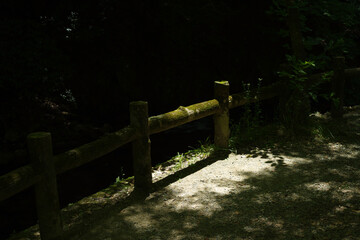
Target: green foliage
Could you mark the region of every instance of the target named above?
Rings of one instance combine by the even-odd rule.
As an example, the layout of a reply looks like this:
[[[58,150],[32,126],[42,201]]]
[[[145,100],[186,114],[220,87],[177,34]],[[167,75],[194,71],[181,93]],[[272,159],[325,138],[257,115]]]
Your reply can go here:
[[[300,15],[300,27],[304,37],[303,41],[305,48],[308,52],[308,58],[316,62],[318,69],[327,70],[331,57],[340,55],[344,56],[348,59],[352,59],[360,53],[360,49],[356,46],[359,39],[360,15],[360,2],[352,0],[348,1],[334,0],[310,1],[312,0],[295,0],[292,7],[297,8]],[[273,3],[268,13],[275,16],[281,21],[285,21],[288,14],[287,7],[288,9],[287,1],[283,0],[273,0]],[[289,30],[286,28],[280,30],[278,34],[283,37],[289,37]]]
[[[209,138],[207,138],[203,141],[199,141],[199,145],[198,146],[193,148],[188,151],[183,153],[179,153],[166,162],[158,165],[154,168],[158,168],[162,169],[169,166],[169,170],[173,171],[175,172],[192,165],[193,164],[208,157],[217,150],[214,145],[215,144],[212,144]]]
[[[123,167],[121,167],[120,170],[120,174],[115,180],[116,185],[118,183],[120,183],[124,181],[125,174],[123,170]]]
[[[318,101],[318,88],[320,84],[330,81],[332,77],[334,72],[330,71],[322,73],[320,81],[312,82],[307,81],[309,76],[318,70],[317,66],[313,60],[305,61],[298,60],[295,56],[291,55],[286,55],[288,70],[283,70],[278,72],[278,77],[289,80],[289,86],[292,91],[297,91],[309,95],[314,101]],[[328,96],[323,94],[322,97],[328,99]]]
[[[322,84],[326,82],[330,82],[335,71],[330,71],[322,73],[320,81],[312,82],[308,82],[308,76],[312,74],[314,71],[319,70],[316,65],[314,61],[300,61],[294,56],[287,55],[286,57],[288,61],[287,64],[289,67],[289,71],[279,71],[278,73],[279,77],[289,80],[289,87],[293,93],[304,96],[306,98],[299,98],[295,100],[290,99],[287,105],[287,109],[293,109],[302,108],[301,105],[303,105],[306,100],[307,96],[317,103],[319,96],[328,101],[332,101],[337,107],[340,102],[339,98],[336,98],[333,92],[319,94],[319,88]],[[294,103],[294,106],[290,105]],[[291,96],[292,98],[295,96]]]
[[[261,122],[261,112],[262,112],[259,101],[256,102],[252,104],[245,104],[243,108],[244,112],[240,120],[240,124],[246,128],[249,129],[257,127]],[[250,83],[244,83],[243,81],[243,90],[245,94],[245,99],[249,99],[251,98],[250,94],[252,89]],[[255,90],[258,92],[260,90],[261,84],[263,79],[262,78],[258,78],[258,79]]]
[[[332,58],[335,56],[345,56],[349,64],[356,66],[360,51],[358,44],[360,37],[360,1],[354,0],[323,0],[319,1],[303,0],[294,0],[293,8],[297,8],[300,15],[300,29],[302,33],[304,47],[307,53],[306,58],[312,60],[316,65],[316,70],[322,72],[331,70],[332,66]],[[287,10],[289,1],[283,0],[273,0],[272,8],[267,12],[284,23],[283,27],[279,30],[278,35],[284,38],[289,38],[289,31],[286,25]],[[357,83],[346,89],[347,93],[347,104],[357,104],[358,101],[356,97],[357,93],[352,89],[357,89]],[[332,93],[320,94],[324,98],[337,104],[339,100],[334,98]],[[316,99],[316,95],[309,93],[312,98]],[[289,53],[289,43],[285,47]],[[290,42],[287,39],[286,43]]]
[[[289,95],[284,106],[283,107],[281,119],[282,119],[283,123],[291,134],[297,133],[301,126],[305,124],[310,113],[310,108],[309,95],[315,100],[317,95],[312,90],[307,83],[308,77],[311,72],[315,67],[315,63],[312,61],[301,61],[293,56],[287,55],[287,64],[290,68],[286,71],[282,71],[278,72],[279,77],[283,78],[288,83]]]
[[[214,144],[212,144],[210,139],[208,136],[206,139],[202,141],[198,141],[199,147],[195,148],[193,148],[187,152],[190,154],[197,154],[212,153],[210,152],[214,151]]]
[[[320,124],[319,122],[313,122],[311,126],[309,128],[310,132],[310,136],[315,140],[323,142],[324,141],[335,140],[335,137],[329,127],[324,124]]]
[[[305,83],[308,78],[308,74],[315,68],[315,64],[314,61],[302,61],[298,60],[295,56],[290,55],[286,55],[288,65],[290,69],[289,71],[279,71],[278,73],[279,77],[289,79],[290,83],[290,86],[292,90],[298,90],[302,92],[305,90],[304,87]]]
[[[257,128],[261,125],[262,121],[262,111],[260,101],[258,101],[252,104],[248,104],[244,105],[244,112],[239,121],[232,120],[230,124],[231,131],[231,135],[229,143],[230,149],[234,150],[241,144],[245,141],[251,141],[256,138]],[[249,99],[250,97],[251,83],[243,83],[243,89],[245,93],[245,97]],[[259,92],[262,82],[263,78],[259,78],[255,89]]]
[[[178,171],[176,170],[182,169],[183,165],[183,162],[187,160],[186,159],[183,153],[182,154],[178,153],[177,154],[173,159],[177,162],[176,163],[173,169],[173,170]]]

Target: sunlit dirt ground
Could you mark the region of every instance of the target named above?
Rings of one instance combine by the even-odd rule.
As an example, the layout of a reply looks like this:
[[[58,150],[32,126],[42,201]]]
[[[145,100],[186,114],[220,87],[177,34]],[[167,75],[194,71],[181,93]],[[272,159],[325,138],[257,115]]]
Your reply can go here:
[[[310,139],[298,138],[285,139],[281,136],[275,135],[265,141],[259,141],[224,158],[216,155],[195,163],[175,173],[161,168],[154,170],[154,174],[156,190],[144,200],[129,197],[125,200],[132,190],[131,186],[120,192],[116,189],[108,190],[85,199],[63,210],[65,221],[66,239],[92,240],[171,239],[215,239],[360,239],[360,111],[358,107],[347,109],[344,121],[338,122],[330,121],[326,115],[314,114],[311,118],[317,122],[326,124],[313,130],[325,133]],[[15,235],[12,239],[40,239],[35,226],[25,234]]]

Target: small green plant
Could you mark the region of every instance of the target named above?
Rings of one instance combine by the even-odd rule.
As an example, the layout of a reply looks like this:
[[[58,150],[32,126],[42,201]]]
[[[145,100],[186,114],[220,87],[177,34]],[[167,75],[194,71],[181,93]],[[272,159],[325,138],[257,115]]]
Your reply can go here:
[[[309,81],[309,77],[316,69],[316,65],[314,61],[303,61],[299,60],[294,56],[286,55],[287,60],[288,70],[279,71],[278,73],[279,77],[283,78],[288,84],[288,98],[282,111],[281,118],[284,124],[292,135],[299,130],[307,123],[310,112],[310,99],[317,102],[319,96],[332,101],[336,104],[337,99],[335,98],[333,93],[327,94],[318,94],[320,84],[330,81],[333,75],[333,71],[326,72],[321,75],[321,79],[311,82]]]
[[[174,172],[189,166],[195,163],[208,157],[215,151],[215,147],[211,142],[209,138],[207,138],[203,141],[199,141],[199,146],[195,148],[193,148],[184,153],[177,153],[177,155],[171,158],[171,159],[164,163],[159,164],[154,168],[160,169],[164,169],[164,167],[170,167],[167,169],[169,169]]]
[[[124,180],[125,174],[122,166],[120,169],[120,174],[117,178],[116,176],[115,182],[116,184],[120,183]]]
[[[175,167],[174,165],[174,170],[178,170],[182,169],[183,165],[183,162],[187,161],[186,160],[186,156],[185,158],[184,154],[177,153],[177,154],[174,159],[176,162]]]
[[[245,104],[244,107],[244,113],[240,120],[241,124],[247,129],[250,129],[255,128],[260,125],[261,121],[261,110],[260,101],[256,101],[252,104]],[[251,90],[251,84],[249,83],[243,83],[243,88],[245,95],[245,99],[249,100],[253,98],[255,98],[256,99],[261,87],[261,84],[263,79],[258,77],[258,81],[255,90]]]
[[[335,140],[336,138],[333,133],[334,131],[336,132],[339,126],[335,126],[332,124],[327,123],[323,121],[321,121],[321,117],[322,115],[320,113],[320,117],[315,115],[312,119],[310,126],[309,124],[310,137],[317,141],[323,142],[324,141],[328,141]]]
[[[244,113],[239,121],[232,120],[230,124],[231,126],[230,149],[235,150],[239,145],[245,141],[252,141],[255,136],[256,138],[257,131],[256,129],[261,125],[262,121],[262,112],[261,108],[260,101],[256,101],[251,104],[244,104]],[[245,98],[249,100],[253,98],[257,99],[257,95],[260,91],[263,79],[258,77],[258,79],[255,90],[251,90],[251,83],[243,83],[243,89],[245,94]]]
[[[121,181],[120,177],[118,176],[115,181],[115,183],[120,183]]]
[[[311,71],[315,69],[315,62],[313,61],[304,61],[298,60],[295,56],[291,55],[286,55],[287,63],[289,66],[289,70],[285,71],[279,71],[278,73],[279,77],[287,79],[289,79],[290,83],[290,86],[292,90],[297,90],[302,92],[306,90],[305,87],[305,83],[308,78],[308,74],[312,72]]]
[[[253,123],[254,121],[255,126],[257,126],[261,124],[261,120],[262,116],[261,115],[262,111],[261,110],[260,101],[256,101],[254,104],[253,119]],[[260,91],[260,90],[263,78],[258,78],[257,87],[257,95]]]
[[[202,156],[208,157],[211,153],[215,151],[215,147],[213,143],[212,145],[210,138],[208,136],[206,139],[202,141],[198,141],[199,146],[195,148],[192,148],[184,154],[188,157],[204,157]]]
[[[241,120],[242,124],[246,127],[249,128],[251,123],[251,108],[250,104],[246,104],[244,107],[244,113]],[[243,89],[245,93],[245,97],[246,99],[250,99],[250,83],[247,83],[247,84],[243,82]]]
[[[288,68],[289,69],[278,72],[279,77],[284,79],[287,84],[288,92],[286,101],[281,110],[281,118],[283,123],[291,135],[294,135],[301,128],[307,123],[310,112],[310,101],[309,96],[316,100],[316,93],[310,86],[307,81],[309,75],[315,68],[315,63],[312,61],[302,61],[293,56],[288,55],[286,56]]]
[[[288,21],[289,8],[297,8],[299,16],[299,28],[303,35],[303,43],[308,55],[312,59],[316,61],[318,69],[322,71],[328,69],[329,61],[332,56],[346,56],[349,60],[357,56],[359,51],[356,46],[358,39],[355,33],[360,23],[358,15],[360,5],[360,1],[325,0],[320,1],[304,0],[287,1],[283,0],[273,0],[269,10],[266,12],[270,15],[275,17],[279,20],[284,23]],[[290,35],[289,29],[285,27],[279,29],[276,36],[288,39]],[[283,48],[290,49],[289,43],[286,43]],[[340,29],[346,29],[346,31],[340,31]],[[318,24],[311,24],[315,21]]]
[[[338,96],[337,98],[334,92],[330,92],[329,94],[322,94],[321,96],[328,101],[331,101],[337,109],[339,107],[340,103],[340,99]]]

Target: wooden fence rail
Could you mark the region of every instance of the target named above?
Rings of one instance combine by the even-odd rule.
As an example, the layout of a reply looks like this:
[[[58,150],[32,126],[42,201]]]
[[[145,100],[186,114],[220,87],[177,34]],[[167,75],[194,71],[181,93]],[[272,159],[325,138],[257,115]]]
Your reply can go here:
[[[106,135],[99,139],[55,156],[52,155],[51,137],[50,133],[33,133],[28,136],[28,146],[31,163],[12,171],[0,177],[0,202],[34,185],[35,187],[37,207],[41,236],[42,240],[62,239],[62,228],[56,183],[56,175],[78,167],[107,154],[128,143],[133,142],[133,156],[135,188],[149,193],[152,184],[150,150],[150,143],[149,136],[208,116],[214,115],[214,141],[217,146],[227,149],[230,132],[229,127],[229,110],[243,105],[275,97],[281,95],[283,90],[283,82],[277,82],[269,86],[247,92],[229,95],[229,82],[216,82],[214,87],[215,99],[179,108],[173,111],[148,118],[147,102],[130,102],[130,125],[116,132]],[[360,77],[360,68],[344,69],[344,58],[337,58],[333,80],[333,91],[342,104],[345,77]],[[338,116],[342,114],[340,109],[342,105],[333,106],[334,116]],[[316,81],[321,79],[322,74],[309,76],[309,81]]]

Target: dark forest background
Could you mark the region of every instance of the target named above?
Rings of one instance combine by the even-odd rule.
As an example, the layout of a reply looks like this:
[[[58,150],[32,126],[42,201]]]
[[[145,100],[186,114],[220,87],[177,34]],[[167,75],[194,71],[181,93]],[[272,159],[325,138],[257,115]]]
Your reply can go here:
[[[44,130],[44,126],[67,128],[61,116],[55,117],[47,111],[59,111],[59,115],[75,114],[96,124],[125,125],[128,121],[128,102],[135,100],[149,100],[151,116],[177,107],[212,98],[212,83],[217,80],[229,80],[233,92],[241,92],[243,82],[252,83],[262,77],[264,86],[276,80],[280,64],[286,61],[285,54],[291,54],[289,36],[280,1],[257,1],[245,2],[228,0],[170,1],[161,0],[145,1],[138,0],[130,1],[101,0],[96,1],[14,1],[0,2],[1,19],[0,28],[1,36],[0,53],[1,67],[0,84],[1,97],[0,138],[4,144],[22,140],[31,131]],[[356,65],[359,51],[359,3],[355,1],[298,1],[302,19],[302,30],[309,59],[317,60],[320,71],[329,68],[331,55],[346,55],[349,65]]]
[[[292,1],[270,0],[247,1],[231,0],[137,0],[125,1],[109,0],[87,1],[39,1],[1,0],[0,5],[0,165],[2,174],[26,162],[26,135],[36,131],[48,131],[52,133],[55,154],[86,143],[108,132],[114,131],[128,124],[128,106],[131,101],[144,100],[149,102],[149,114],[154,115],[170,111],[181,105],[185,106],[213,98],[213,81],[229,80],[232,93],[243,91],[244,82],[256,87],[259,77],[263,86],[279,80],[278,71],[293,55],[287,22],[286,6],[291,2],[300,14],[299,30],[303,35],[303,42],[306,53],[305,60],[314,62],[316,66],[312,73],[332,70],[331,57],[342,55],[346,57],[346,67],[360,67],[360,2],[353,0]],[[345,105],[359,104],[360,81],[352,80],[347,83]],[[326,111],[330,105],[328,101],[319,97],[312,102],[313,111],[319,110]],[[323,84],[318,92],[319,96],[330,95],[329,85]],[[264,105],[263,115],[273,115],[277,108]]]
[[[213,80],[229,80],[233,90],[240,91],[241,82],[261,77],[270,82],[273,73],[283,56],[281,41],[277,35],[274,21],[266,13],[270,2],[242,3],[235,1],[110,1],[51,2],[45,1],[41,4],[34,4],[29,1],[2,1],[0,8],[2,17],[1,32],[4,40],[1,45],[2,62],[1,89],[2,116],[1,121],[1,136],[14,137],[39,128],[38,123],[43,116],[34,113],[34,108],[47,102],[66,105],[72,111],[97,122],[127,123],[129,102],[135,100],[149,100],[151,115],[172,109],[180,105],[185,105],[212,98]],[[26,119],[22,126],[18,126],[19,119]]]

